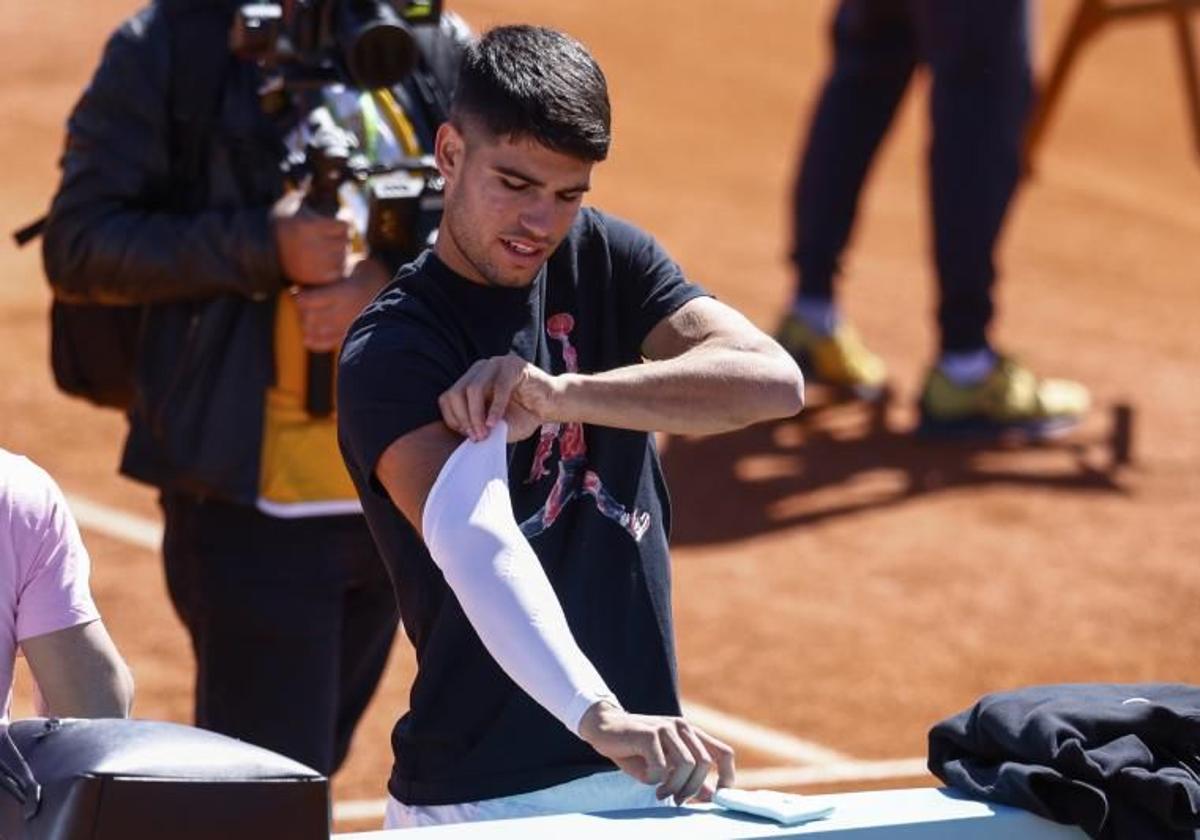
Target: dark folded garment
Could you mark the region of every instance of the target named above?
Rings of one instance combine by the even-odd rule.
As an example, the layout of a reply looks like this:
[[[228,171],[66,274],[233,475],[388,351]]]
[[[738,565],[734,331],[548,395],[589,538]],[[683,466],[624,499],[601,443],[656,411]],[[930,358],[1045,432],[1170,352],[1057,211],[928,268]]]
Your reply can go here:
[[[935,725],[929,733],[929,770],[948,784],[975,797],[1020,807],[1059,822],[1078,825],[1096,840],[1191,840],[1200,824],[1200,688],[1188,685],[1152,683],[1148,684],[1074,684],[1039,686],[987,695],[973,707]]]

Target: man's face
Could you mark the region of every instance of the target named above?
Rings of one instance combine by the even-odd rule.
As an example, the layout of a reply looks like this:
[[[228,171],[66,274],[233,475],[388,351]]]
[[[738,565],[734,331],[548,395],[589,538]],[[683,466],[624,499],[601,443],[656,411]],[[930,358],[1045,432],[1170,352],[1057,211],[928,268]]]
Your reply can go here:
[[[593,163],[548,149],[530,138],[497,138],[467,122],[462,130],[448,123],[439,128],[436,147],[437,163],[445,179],[445,204],[436,247],[437,255],[452,269],[467,278],[486,285],[516,287],[528,285],[570,229],[589,184]]]

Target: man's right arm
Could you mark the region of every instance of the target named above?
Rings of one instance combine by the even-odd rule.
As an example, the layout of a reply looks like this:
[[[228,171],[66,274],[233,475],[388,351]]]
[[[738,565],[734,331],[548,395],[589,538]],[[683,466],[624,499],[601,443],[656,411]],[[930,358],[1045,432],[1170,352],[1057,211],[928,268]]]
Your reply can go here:
[[[283,286],[269,206],[215,209],[189,214],[171,213],[164,204],[171,188],[169,76],[171,64],[168,22],[159,5],[140,13],[111,37],[93,79],[71,115],[62,164],[62,180],[53,201],[44,233],[43,252],[46,272],[57,294],[64,299],[116,304],[147,303],[230,294],[258,297],[275,293]]]
[[[44,714],[56,717],[104,718],[128,717],[133,697],[133,680],[129,670],[116,648],[102,621],[98,619],[92,621],[22,640],[20,644],[45,704]]]
[[[409,432],[392,443],[381,456],[374,472],[395,505],[422,534],[433,557],[489,653],[516,684],[603,755],[640,781],[658,785],[658,797],[674,796],[681,802],[700,792],[710,769],[717,767],[719,787],[733,783],[733,752],[729,747],[680,718],[624,712],[577,645],[543,569],[515,521],[508,496],[504,442],[498,434],[508,426],[499,425],[487,441],[466,443],[439,421]],[[510,437],[522,437],[532,429],[516,428]],[[518,427],[529,418],[511,417]]]

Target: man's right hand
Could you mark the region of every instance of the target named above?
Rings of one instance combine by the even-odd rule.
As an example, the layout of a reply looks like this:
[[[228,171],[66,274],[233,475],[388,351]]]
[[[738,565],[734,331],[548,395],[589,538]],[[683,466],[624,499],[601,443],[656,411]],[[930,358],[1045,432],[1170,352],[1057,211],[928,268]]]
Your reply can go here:
[[[302,205],[303,194],[296,190],[284,195],[274,206],[271,213],[274,235],[283,274],[290,282],[300,285],[323,285],[336,282],[345,276],[351,241],[351,225],[343,220],[320,215]]]
[[[660,800],[672,795],[679,805],[698,794],[709,799],[714,791],[705,782],[714,765],[718,773],[716,788],[733,786],[735,773],[733,749],[682,718],[628,713],[611,703],[601,700],[588,709],[579,723],[579,736],[598,752],[611,760],[623,771],[646,784],[658,784],[656,795]]]

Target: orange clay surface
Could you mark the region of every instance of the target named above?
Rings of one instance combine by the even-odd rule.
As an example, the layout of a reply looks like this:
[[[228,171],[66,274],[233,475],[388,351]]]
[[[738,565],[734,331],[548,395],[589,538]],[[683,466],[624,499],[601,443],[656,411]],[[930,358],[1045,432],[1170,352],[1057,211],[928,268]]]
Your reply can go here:
[[[686,698],[861,759],[920,758],[928,726],[989,691],[1045,681],[1200,681],[1200,329],[1200,162],[1192,145],[1171,32],[1165,20],[1114,26],[1086,48],[1046,137],[1037,176],[1018,196],[1003,240],[996,340],[1039,369],[1090,385],[1099,407],[1068,444],[1034,450],[921,445],[908,436],[921,375],[933,352],[933,282],[927,253],[925,80],[915,84],[869,182],[842,289],[845,308],[864,336],[891,364],[897,396],[886,431],[874,430],[860,406],[824,406],[813,388],[808,416],[710,439],[669,439],[664,453],[676,510],[674,566],[682,688]],[[453,4],[476,28],[517,19],[564,28],[589,44],[608,74],[616,113],[614,154],[595,172],[592,202],[652,230],[693,277],[770,330],[788,300],[787,209],[796,148],[826,66],[829,2],[466,0]],[[32,456],[72,494],[156,520],[154,493],[115,475],[123,419],[56,393],[47,364],[46,291],[37,247],[16,250],[6,236],[0,255],[0,446]],[[64,116],[94,67],[105,36],[136,5],[130,0],[66,0],[56,3],[9,2],[0,18],[0,229],[8,232],[41,212],[54,189]],[[157,554],[86,529],[100,609],[137,677],[137,715],[188,722],[193,665],[185,634],[169,606]],[[337,801],[380,798],[389,766],[388,729],[404,707],[414,659],[403,637],[334,789]],[[1110,471],[1104,441],[1109,405],[1130,401],[1137,415],[1134,466]],[[1039,6],[1037,59],[1045,70],[1075,1],[1048,0]],[[788,763],[749,749],[740,756],[744,769]],[[881,782],[898,786],[933,783],[919,776]]]

